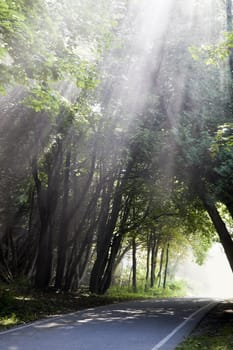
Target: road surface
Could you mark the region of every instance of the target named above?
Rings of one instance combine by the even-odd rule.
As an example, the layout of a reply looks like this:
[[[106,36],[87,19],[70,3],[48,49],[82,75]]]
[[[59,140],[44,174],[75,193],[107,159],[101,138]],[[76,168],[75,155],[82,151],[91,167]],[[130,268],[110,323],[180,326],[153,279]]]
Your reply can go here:
[[[45,320],[22,326],[0,333],[0,349],[3,350],[117,350],[172,350],[194,327],[200,318],[214,305],[213,300],[184,298],[185,299],[170,299],[138,301],[117,304],[85,310],[75,313]]]

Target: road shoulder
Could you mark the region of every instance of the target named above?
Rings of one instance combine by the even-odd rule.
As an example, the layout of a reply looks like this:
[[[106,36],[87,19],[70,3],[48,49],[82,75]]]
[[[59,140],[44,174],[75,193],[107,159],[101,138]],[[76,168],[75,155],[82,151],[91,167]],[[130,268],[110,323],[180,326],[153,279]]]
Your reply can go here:
[[[215,350],[220,349],[233,349],[233,300],[227,300],[217,304],[200,322],[188,338],[175,349],[178,350],[190,350],[194,349],[197,350],[210,349]]]

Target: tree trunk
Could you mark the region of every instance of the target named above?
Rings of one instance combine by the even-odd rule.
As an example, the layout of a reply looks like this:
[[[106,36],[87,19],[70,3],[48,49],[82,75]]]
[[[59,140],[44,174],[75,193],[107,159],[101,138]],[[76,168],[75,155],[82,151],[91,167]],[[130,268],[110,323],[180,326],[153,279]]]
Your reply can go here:
[[[150,262],[151,246],[151,234],[147,234],[147,251],[146,264],[146,268],[145,285],[145,292],[149,291],[148,290],[149,282],[150,266]]]
[[[166,288],[167,276],[168,271],[169,255],[169,251],[170,245],[169,243],[167,244],[166,255],[165,268],[164,273],[163,288],[164,289]]]
[[[46,191],[42,189],[41,181],[39,179],[37,165],[37,159],[33,159],[32,170],[37,192],[37,198],[41,224],[40,229],[39,237],[38,252],[36,261],[36,265],[35,286],[40,289],[47,287],[50,279],[51,265],[51,253],[50,218],[50,212],[51,208],[48,208],[48,204],[46,200]]]
[[[233,20],[232,11],[232,0],[226,0],[226,8],[227,26],[227,30],[229,33],[232,32],[232,18]],[[231,79],[233,80],[233,50],[231,47],[230,51],[229,60],[230,71],[231,75]]]
[[[51,239],[51,235],[50,226],[45,219],[42,225],[41,224],[40,236],[38,252],[38,254],[36,262],[36,269],[35,286],[40,289],[44,289],[45,288],[49,285],[51,274],[52,254]]]
[[[102,278],[101,285],[100,293],[103,294],[107,291],[111,284],[112,280],[113,273],[115,264],[115,260],[121,245],[122,239],[122,234],[119,234],[114,237],[111,247],[111,249],[107,264],[104,274]]]
[[[164,258],[164,253],[165,251],[164,246],[161,251],[160,260],[160,264],[158,276],[158,288],[160,288],[161,284],[162,273]]]
[[[152,289],[155,286],[155,282],[157,259],[159,244],[158,240],[156,240],[155,235],[155,233],[153,233],[153,241],[151,257],[151,278],[150,285]]]
[[[208,213],[210,217],[219,236],[220,240],[222,244],[227,257],[229,263],[233,273],[233,242],[224,222],[223,221],[215,205],[209,201],[202,199],[203,201],[204,206]]]
[[[223,200],[222,202],[226,205],[227,209],[229,212],[233,220],[233,202],[225,201]]]
[[[98,294],[103,294],[102,284],[110,252],[112,239],[113,239],[113,233],[116,226],[117,221],[121,207],[122,196],[121,189],[119,183],[116,188],[113,200],[111,206],[111,193],[114,187],[114,179],[112,179],[108,188],[104,193],[101,207],[101,211],[98,230],[97,237],[97,253],[96,260],[93,267],[91,274],[90,283],[90,292]],[[110,208],[111,207],[113,208],[109,214]]]
[[[90,291],[93,293],[104,294],[110,285],[114,268],[114,263],[120,248],[123,235],[125,231],[125,227],[128,217],[131,205],[131,197],[127,198],[125,202],[124,208],[122,211],[122,184],[119,184],[119,178],[118,181],[118,185],[117,185],[111,207],[112,209],[110,214],[106,215],[104,205],[102,208],[104,216],[106,222],[105,223],[100,219],[100,225],[98,229],[97,242],[97,256],[91,273],[90,284]],[[119,215],[121,211],[123,214],[119,227],[118,232],[114,233]],[[107,201],[109,206],[110,202]],[[108,205],[108,209],[110,208]]]
[[[97,243],[96,247],[97,251],[96,259],[91,272],[90,283],[89,288],[92,293],[99,294],[101,290],[101,282],[107,262],[109,251],[111,244],[111,240],[112,232],[107,230],[107,224],[109,217],[110,204],[111,198],[111,194],[113,183],[112,181],[111,184],[108,184],[108,189],[105,188],[103,191],[102,198],[101,208],[99,217],[99,221],[97,231]],[[111,186],[111,191],[110,189]]]
[[[230,32],[232,31],[232,0],[226,0],[226,8],[227,24],[227,31]]]
[[[64,288],[66,290],[70,290],[72,285],[72,281],[75,276],[74,276],[77,272],[78,266],[88,246],[92,243],[96,225],[97,219],[97,213],[96,215],[97,207],[97,203],[101,189],[100,183],[96,187],[94,196],[92,196],[86,209],[83,214],[75,233],[72,244],[73,244],[68,261],[66,265],[65,279]],[[81,247],[78,246],[81,241]],[[86,230],[87,224],[89,226]],[[82,237],[82,232],[83,234],[83,240]]]
[[[67,212],[68,201],[69,191],[69,180],[70,172],[71,156],[71,152],[72,151],[68,150],[66,155],[66,159],[64,179],[63,201],[62,208],[60,225],[59,232],[58,248],[57,257],[57,265],[56,274],[55,287],[56,289],[60,289],[62,288],[64,272],[66,260],[67,248],[67,243],[68,235],[66,222]]]
[[[54,224],[54,218],[58,200],[58,192],[60,175],[59,175],[63,157],[62,146],[62,142],[58,138],[57,143],[51,156],[52,161],[47,162],[47,172],[48,178],[47,187],[43,187],[39,178],[37,161],[36,156],[32,162],[32,172],[36,188],[38,206],[41,224],[39,237],[38,254],[36,262],[36,267],[35,286],[40,289],[44,289],[49,286],[52,270],[52,260],[53,256],[52,251],[52,236]]]
[[[137,253],[136,238],[135,235],[132,240],[132,286],[133,292],[137,293],[137,255],[136,257]]]

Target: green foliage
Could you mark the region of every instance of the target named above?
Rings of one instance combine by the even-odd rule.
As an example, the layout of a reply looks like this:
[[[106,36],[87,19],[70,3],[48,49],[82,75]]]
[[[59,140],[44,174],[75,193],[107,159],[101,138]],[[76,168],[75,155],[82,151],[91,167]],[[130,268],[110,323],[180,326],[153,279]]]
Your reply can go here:
[[[1,286],[0,291],[0,309],[4,308],[8,308],[10,306],[14,303],[14,299],[12,291],[11,291],[5,286]]]
[[[224,60],[229,56],[230,50],[230,46],[228,46],[230,43],[229,44],[227,40],[221,44],[217,45],[204,45],[200,48],[193,46],[189,48],[189,52],[191,53],[192,57],[195,61],[201,60],[207,65],[216,65],[220,66],[221,65],[223,60]]]
[[[232,331],[232,327],[233,326],[229,325],[218,329],[216,333],[210,334],[206,334],[199,336],[194,336],[189,338],[176,348],[176,350],[231,350],[233,346]]]
[[[48,112],[48,113],[53,115],[57,115],[59,111],[62,99],[58,92],[55,91],[42,85],[43,86],[37,86],[30,90],[30,93],[26,98],[24,102],[25,106],[32,108],[35,112],[39,112],[43,111]]]
[[[25,84],[30,86],[32,81],[36,81],[40,84],[45,82],[49,84],[55,81],[60,81],[70,79],[77,82],[78,89],[94,89],[99,82],[99,79],[95,69],[95,62],[102,52],[98,46],[106,35],[110,32],[112,25],[111,20],[106,17],[106,21],[102,28],[98,22],[103,14],[102,11],[106,11],[104,4],[100,6],[96,12],[89,12],[90,7],[95,5],[94,1],[89,1],[85,6],[80,2],[72,2],[73,9],[71,14],[70,9],[71,5],[69,1],[62,1],[56,4],[55,2],[48,3],[43,0],[38,0],[33,2],[24,0],[16,2],[1,0],[0,6],[1,20],[0,30],[1,36],[0,49],[1,79],[0,84],[2,92],[9,87],[9,83],[14,83]],[[92,13],[98,18],[91,19]]]
[[[229,123],[224,123],[226,124],[220,125],[218,126],[218,130],[217,130],[215,138],[212,143],[211,148],[213,156],[214,156],[222,150],[224,149],[227,150],[231,151],[231,150],[233,146],[233,124]]]
[[[149,294],[141,293],[135,294],[121,288],[113,288],[104,296],[99,296],[91,295],[87,292],[82,292],[75,294],[67,293],[65,294],[56,292],[52,290],[44,293],[40,293],[32,289],[30,285],[23,280],[18,280],[17,283],[7,285],[0,285],[0,328],[2,329],[11,327],[20,324],[29,322],[53,315],[62,314],[87,308],[119,302],[123,301],[139,299],[145,299],[149,297],[154,298],[156,293],[150,293]],[[172,285],[163,294],[158,292],[158,297],[169,296],[181,295],[182,283],[179,282],[174,285]]]
[[[194,60],[201,60],[207,65],[216,65],[220,67],[221,67],[222,62],[226,60],[230,55],[232,53],[233,45],[233,33],[232,31],[230,32],[224,32],[223,34],[223,38],[221,38],[219,43],[213,44],[204,44],[200,46],[202,47],[193,46],[189,47],[189,51],[191,54]]]
[[[130,299],[154,298],[174,297],[178,297],[185,296],[186,292],[186,283],[183,281],[174,281],[169,283],[168,282],[166,289],[160,288],[151,288],[146,291],[145,292],[145,287],[143,282],[140,286],[140,283],[139,285],[136,292],[130,287],[117,286],[117,285],[112,287],[107,291],[106,296],[121,298]]]
[[[231,148],[231,139],[223,140],[225,133],[219,131],[214,141],[219,122],[224,123],[220,94],[218,69],[213,67],[203,68],[199,62],[193,62],[187,50],[191,38],[183,29],[183,24],[171,18],[168,29],[171,38],[162,38],[161,48],[149,48],[147,53],[149,65],[141,67],[143,47],[138,48],[133,42],[138,32],[137,20],[130,16],[124,22],[128,1],[64,0],[22,0],[16,1],[0,0],[0,92],[8,93],[19,84],[23,85],[27,95],[16,107],[16,111],[9,123],[9,130],[14,129],[11,137],[2,134],[0,139],[7,157],[17,135],[24,135],[19,146],[24,162],[21,169],[24,178],[32,180],[30,172],[32,159],[36,161],[33,175],[42,191],[35,192],[31,213],[28,187],[22,180],[18,193],[11,196],[12,207],[18,210],[12,210],[17,218],[13,224],[13,241],[17,239],[23,229],[30,223],[34,241],[38,242],[39,230],[38,202],[48,216],[49,226],[46,237],[51,234],[53,262],[56,266],[57,240],[65,191],[65,179],[67,183],[67,212],[79,208],[67,226],[67,240],[70,245],[69,250],[70,262],[66,261],[64,265],[68,266],[79,255],[76,243],[76,234],[81,248],[83,238],[89,240],[90,231],[96,237],[98,227],[105,217],[109,227],[115,210],[114,202],[116,193],[122,199],[113,235],[121,228],[127,239],[137,230],[137,240],[145,244],[145,235],[156,228],[161,244],[171,241],[171,250],[174,255],[189,244],[193,246],[197,259],[201,263],[210,244],[213,230],[197,199],[199,179],[212,187],[212,175],[218,173],[221,180],[230,174],[229,156],[226,149],[219,151],[218,160],[211,156],[211,147],[222,147],[220,142],[225,141]],[[148,87],[140,95],[140,101],[130,100],[130,90],[148,79]],[[12,178],[18,173],[11,164],[5,169],[4,179]],[[146,75],[135,80],[127,75],[135,67]],[[122,229],[121,223],[124,219],[124,208],[130,205],[127,221]],[[65,154],[70,149],[70,165],[66,167]],[[117,193],[117,183],[121,183],[120,187],[121,193]],[[16,188],[17,180],[12,181],[11,186]],[[226,182],[221,181],[222,188],[226,190]],[[165,292],[173,293],[174,285]],[[159,295],[161,291],[153,290],[152,294]],[[130,168],[126,179],[124,170]],[[54,208],[48,204],[51,197]],[[106,203],[106,208],[101,209],[102,203]],[[137,96],[134,90],[131,96]],[[159,55],[164,59],[159,62]],[[162,54],[156,55],[160,49]]]

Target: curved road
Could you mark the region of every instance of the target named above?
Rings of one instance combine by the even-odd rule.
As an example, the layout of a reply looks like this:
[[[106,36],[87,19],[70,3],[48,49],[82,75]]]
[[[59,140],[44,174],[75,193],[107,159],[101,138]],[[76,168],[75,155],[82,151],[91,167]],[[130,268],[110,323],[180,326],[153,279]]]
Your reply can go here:
[[[89,309],[75,313],[37,322],[0,333],[0,349],[3,350],[118,350],[172,350],[191,330],[205,313],[217,303],[209,299],[195,299],[186,298],[182,299],[169,299],[140,301],[136,301]]]

